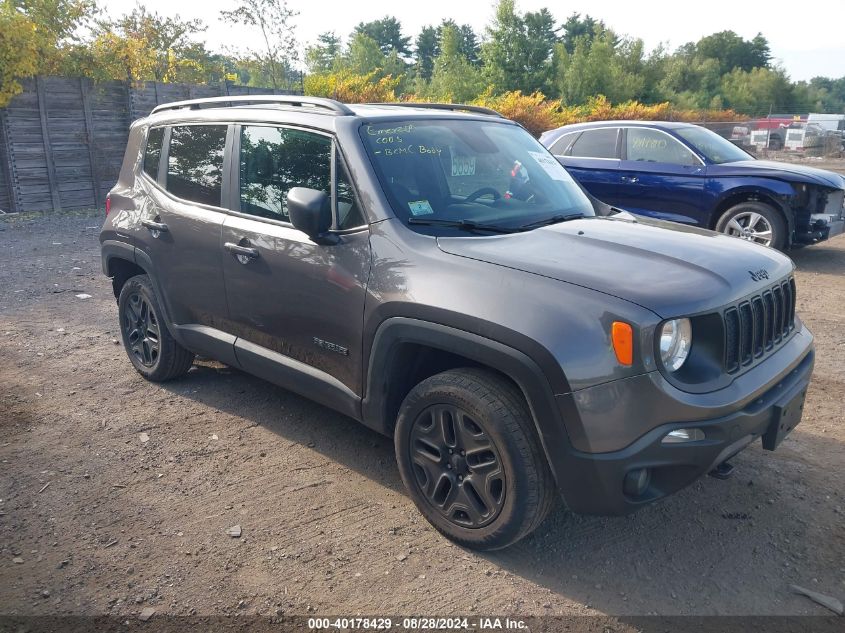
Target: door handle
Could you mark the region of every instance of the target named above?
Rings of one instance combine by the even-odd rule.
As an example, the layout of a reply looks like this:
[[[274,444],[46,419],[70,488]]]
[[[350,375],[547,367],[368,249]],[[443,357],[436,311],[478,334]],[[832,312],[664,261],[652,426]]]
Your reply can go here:
[[[225,242],[224,247],[227,251],[236,256],[240,263],[245,264],[251,259],[259,258],[259,253],[258,249],[229,242]]]
[[[156,233],[161,233],[170,231],[167,224],[150,220],[145,219],[141,221],[142,225],[154,233],[154,237],[158,237]]]
[[[639,180],[640,179],[636,176],[622,176],[621,179],[624,182],[632,183],[633,184],[638,182]]]

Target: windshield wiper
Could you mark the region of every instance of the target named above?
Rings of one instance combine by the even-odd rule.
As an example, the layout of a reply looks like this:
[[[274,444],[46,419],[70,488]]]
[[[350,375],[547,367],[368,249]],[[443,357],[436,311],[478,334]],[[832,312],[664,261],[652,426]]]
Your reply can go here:
[[[475,221],[466,219],[458,220],[448,220],[444,219],[412,217],[408,219],[408,224],[451,227],[471,231],[484,231],[496,233],[512,233],[522,231],[523,227],[516,228],[475,222]]]
[[[518,228],[521,230],[528,230],[544,226],[555,224],[585,217],[583,213],[571,213],[569,214],[560,214],[541,220],[523,225]]]

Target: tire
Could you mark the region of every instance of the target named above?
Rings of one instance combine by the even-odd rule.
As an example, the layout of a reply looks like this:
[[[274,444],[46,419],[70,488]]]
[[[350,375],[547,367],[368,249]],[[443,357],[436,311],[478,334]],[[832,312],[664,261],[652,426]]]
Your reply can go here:
[[[555,498],[554,482],[534,427],[532,416],[522,395],[513,384],[493,373],[482,369],[464,368],[444,372],[424,380],[411,390],[402,404],[396,426],[394,440],[399,470],[411,497],[422,514],[440,533],[460,545],[477,550],[501,549],[521,539],[534,530],[549,513]]]
[[[756,201],[744,201],[726,210],[717,221],[716,231],[744,239],[780,250],[784,249],[787,239],[787,232],[785,219],[779,211],[770,205]],[[772,237],[766,240],[761,238],[765,235],[764,229],[767,229]]]
[[[183,348],[173,339],[163,319],[160,305],[148,275],[138,275],[128,279],[121,289],[118,300],[118,309],[121,334],[124,348],[135,369],[146,379],[153,382],[164,382],[182,376],[188,372],[194,359],[194,354]]]

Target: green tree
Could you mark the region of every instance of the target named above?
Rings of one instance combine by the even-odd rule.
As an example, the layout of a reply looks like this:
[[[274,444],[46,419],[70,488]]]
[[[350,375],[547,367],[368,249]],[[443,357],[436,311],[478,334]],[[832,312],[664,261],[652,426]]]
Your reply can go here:
[[[425,80],[430,79],[434,65],[434,60],[438,53],[438,36],[437,29],[431,26],[423,26],[415,41],[415,49],[413,55],[414,63],[417,76]]]
[[[697,53],[694,45],[686,45],[681,47],[673,54],[665,57],[660,65],[660,72],[654,92],[659,100],[667,100],[683,108],[707,108],[719,93],[722,74],[719,60],[703,57]]]
[[[500,0],[493,22],[487,30],[487,40],[482,46],[481,53],[486,76],[495,93],[518,90],[528,93],[546,89],[553,76],[553,54],[557,37],[553,16],[545,9],[520,15],[516,10],[514,0]]]
[[[695,51],[702,58],[719,60],[721,74],[725,74],[736,68],[747,71],[760,67],[768,67],[771,56],[767,40],[759,33],[751,40],[745,40],[734,32],[729,30],[709,35],[699,40],[695,45]]]
[[[212,64],[210,55],[203,45],[195,43],[192,38],[207,29],[201,20],[184,20],[178,15],[167,17],[148,11],[144,5],[139,4],[129,13],[112,22],[105,20],[98,21],[92,48],[92,58],[93,74],[99,78],[139,80],[152,80],[164,82],[198,80],[204,73],[204,64]]]
[[[557,41],[557,29],[554,18],[548,10],[544,8],[536,12],[528,12],[522,17],[523,25],[525,46],[524,57],[524,71],[522,87],[523,92],[528,93],[539,91],[546,93],[550,92],[554,72],[553,59],[555,45]]]
[[[401,57],[396,49],[392,49],[384,58],[381,68],[381,76],[385,77],[389,76],[402,79],[406,75],[408,68],[407,62]]]
[[[480,50],[479,38],[471,26],[467,24],[463,24],[458,27],[460,34],[460,50],[470,63],[477,66],[481,61],[479,56]]]
[[[38,35],[44,49],[56,49],[67,43],[79,41],[78,31],[92,22],[97,12],[97,6],[95,0],[4,0],[4,4],[8,4],[13,9],[29,18],[37,27]]]
[[[395,17],[389,16],[385,16],[379,20],[363,23],[359,23],[355,28],[354,33],[358,33],[366,35],[376,42],[383,55],[387,56],[391,50],[396,50],[399,55],[403,57],[411,56],[409,47],[411,38],[403,35],[402,32],[401,24]]]
[[[431,77],[434,65],[434,60],[441,52],[440,43],[445,28],[450,27],[457,31],[459,52],[466,58],[469,63],[475,66],[480,65],[480,47],[478,37],[470,25],[466,24],[459,25],[450,19],[444,19],[438,27],[424,26],[415,41],[414,61],[417,77],[427,80]]]
[[[479,54],[480,47],[478,38],[471,26],[467,24],[459,25],[452,19],[444,19],[436,30],[436,40],[438,44],[437,53],[440,54],[439,43],[441,40],[444,28],[451,26],[457,30],[458,34],[458,46],[459,52],[472,64],[477,66],[480,62]]]
[[[348,70],[357,75],[366,75],[374,71],[381,70],[385,64],[385,56],[382,52],[377,42],[369,36],[361,32],[356,32],[352,37],[349,43],[348,49],[344,57],[343,68]]]
[[[794,89],[795,98],[799,111],[810,112],[845,113],[845,77],[835,79],[824,77],[814,77],[808,82],[803,81],[795,84]]]
[[[607,29],[603,21],[595,19],[588,15],[582,19],[580,13],[572,13],[562,25],[562,42],[568,54],[572,54],[575,48],[576,42],[579,38],[586,38],[587,42],[591,43],[594,37]]]
[[[38,74],[57,73],[62,71],[62,62],[66,52],[81,44],[77,31],[91,22],[96,12],[95,0],[0,0],[0,107],[7,104],[10,98],[22,90],[18,80]]]
[[[11,2],[4,2],[0,7],[0,107],[5,107],[13,97],[21,92],[22,88],[19,79],[34,76],[38,71],[39,42],[36,24],[28,17],[15,9]]]
[[[314,73],[327,72],[333,68],[341,54],[341,39],[333,32],[326,32],[319,35],[316,42],[306,48],[305,57],[306,64],[310,72]]]
[[[465,102],[474,99],[482,91],[483,81],[478,69],[473,66],[461,50],[462,35],[458,27],[447,25],[442,28],[439,47],[441,52],[434,61],[434,68],[427,96],[439,101],[446,101]]]
[[[525,51],[527,47],[522,18],[517,14],[514,0],[499,0],[493,21],[487,30],[487,40],[482,46],[481,52],[485,73],[494,93],[523,89]]]
[[[784,112],[791,112],[796,110],[795,96],[791,83],[783,70],[779,68],[756,68],[746,71],[736,67],[729,73],[723,76],[721,80],[721,95],[724,101],[725,105],[745,114],[754,115],[759,115],[769,111]]]
[[[250,53],[264,70],[273,88],[292,87],[294,73],[293,68],[298,58],[295,28],[291,21],[298,13],[288,7],[287,0],[238,0],[238,6],[230,11],[221,11],[221,16],[225,21],[254,27],[261,31],[264,47],[251,49]]]

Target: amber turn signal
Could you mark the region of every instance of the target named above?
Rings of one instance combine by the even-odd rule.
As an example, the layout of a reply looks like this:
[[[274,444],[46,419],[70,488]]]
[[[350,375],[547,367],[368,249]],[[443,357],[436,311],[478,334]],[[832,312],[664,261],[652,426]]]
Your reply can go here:
[[[617,359],[620,364],[627,366],[633,365],[633,332],[630,324],[622,322],[613,321],[611,331],[611,338],[614,351]]]

